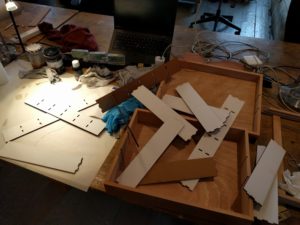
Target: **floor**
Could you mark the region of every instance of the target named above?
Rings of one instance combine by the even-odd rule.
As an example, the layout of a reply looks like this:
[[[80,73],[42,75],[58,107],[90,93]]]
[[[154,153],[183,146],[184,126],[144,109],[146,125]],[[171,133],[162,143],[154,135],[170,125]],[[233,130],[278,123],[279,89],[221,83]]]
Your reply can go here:
[[[232,7],[232,0],[230,0],[223,4],[221,9],[222,15],[234,15],[233,22],[236,25],[241,28],[241,36],[253,37],[258,38],[271,39],[270,24],[271,18],[269,14],[269,10],[271,6],[271,0],[249,0],[249,3],[236,3],[235,7]],[[177,13],[176,24],[187,26],[192,22],[200,18],[200,16],[205,12],[215,13],[218,5],[218,0],[202,0],[196,10],[194,4],[189,4],[194,0],[179,0]],[[101,0],[101,4],[95,1],[85,0],[81,0],[80,8],[70,4],[71,0],[22,0],[20,1],[34,2],[41,4],[51,5],[60,7],[73,8],[80,10],[110,15],[113,15],[112,6],[112,0]],[[234,33],[234,30],[222,24],[218,24],[217,31],[230,33]],[[213,30],[213,22],[212,22],[194,26],[203,29]],[[235,1],[238,2],[244,2],[242,1]]]
[[[152,225],[187,225],[193,223],[172,217],[166,214],[129,204],[118,199],[96,191],[91,190],[86,193],[82,192],[21,168],[12,165],[0,160],[0,225],[103,225],[135,225],[139,224]],[[229,3],[224,4],[222,9],[225,14],[234,14],[234,22],[243,29],[240,35],[261,38],[270,38],[269,29],[269,18],[261,15],[268,15],[269,0],[262,1],[258,0],[253,0],[246,4],[237,4],[235,8],[231,8]],[[216,7],[217,2],[207,1],[203,0],[198,10],[194,13],[194,6],[189,4],[179,4],[176,23],[187,26],[205,11],[214,12]],[[220,25],[217,31],[227,32],[231,33],[233,30]],[[39,2],[59,6],[56,1],[39,1]],[[203,29],[211,29],[213,24],[205,24],[200,27]],[[102,12],[110,15],[109,7]]]
[[[161,224],[168,225],[192,225],[192,223],[172,217],[168,215],[148,209],[127,203],[98,191],[90,190],[86,193],[67,186],[21,168],[8,164],[0,160],[0,224],[3,225],[128,225],[157,225]]]
[[[269,14],[269,10],[271,6],[271,0],[251,0],[247,3],[237,3],[233,8],[231,3],[223,3],[221,10],[221,15],[233,15],[233,23],[241,28],[241,36],[254,37],[256,38],[271,39],[270,25],[271,19]],[[197,10],[187,4],[180,4],[178,8],[177,15],[176,23],[182,25],[187,26],[191,23],[199,19],[204,12],[215,13],[218,6],[218,2],[206,0],[202,0]],[[234,34],[234,29],[230,28],[223,24],[218,24],[217,29],[218,32],[223,32],[230,33]],[[210,22],[199,25],[194,25],[194,26],[202,29],[213,30],[214,22]]]

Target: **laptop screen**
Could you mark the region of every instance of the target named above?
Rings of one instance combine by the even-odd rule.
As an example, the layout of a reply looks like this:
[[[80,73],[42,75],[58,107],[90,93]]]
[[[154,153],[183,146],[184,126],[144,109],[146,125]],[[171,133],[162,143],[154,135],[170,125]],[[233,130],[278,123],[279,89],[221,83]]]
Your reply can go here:
[[[125,30],[139,32],[155,34],[164,35],[169,36],[173,34],[174,27],[176,14],[177,0],[114,0],[114,18],[115,28]]]

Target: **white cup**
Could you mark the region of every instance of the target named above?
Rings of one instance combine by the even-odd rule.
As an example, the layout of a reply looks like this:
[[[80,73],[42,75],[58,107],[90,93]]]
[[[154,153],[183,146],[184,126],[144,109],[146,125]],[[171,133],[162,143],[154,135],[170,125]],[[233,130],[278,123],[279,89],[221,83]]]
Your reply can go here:
[[[6,71],[5,70],[1,62],[0,63],[0,86],[6,84],[8,80],[8,76]]]

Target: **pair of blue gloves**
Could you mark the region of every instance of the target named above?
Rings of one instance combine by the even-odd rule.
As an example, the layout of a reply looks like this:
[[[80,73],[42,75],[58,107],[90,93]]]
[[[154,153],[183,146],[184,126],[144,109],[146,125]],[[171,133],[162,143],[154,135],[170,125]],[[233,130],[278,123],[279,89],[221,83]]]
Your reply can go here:
[[[111,134],[116,132],[120,129],[122,125],[127,124],[131,116],[136,108],[143,108],[143,106],[136,98],[132,97],[131,98],[112,108],[102,117],[102,120],[106,123],[106,127],[107,131]]]

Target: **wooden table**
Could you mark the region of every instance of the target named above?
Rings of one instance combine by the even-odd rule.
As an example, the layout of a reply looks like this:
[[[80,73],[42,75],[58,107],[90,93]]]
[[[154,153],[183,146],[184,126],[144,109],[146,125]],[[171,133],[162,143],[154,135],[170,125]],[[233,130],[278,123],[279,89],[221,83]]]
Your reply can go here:
[[[271,65],[283,65],[287,66],[300,67],[300,62],[299,58],[300,48],[300,44],[287,43],[279,41],[273,41],[237,36],[224,33],[218,33],[187,28],[185,27],[176,25],[173,40],[172,55],[175,57],[182,57],[183,53],[189,52],[196,36],[202,40],[206,40],[211,42],[234,41],[244,42],[255,46],[270,53],[270,58],[268,63]],[[86,27],[95,35],[100,51],[107,51],[108,49],[113,30],[113,17],[95,14],[80,12],[67,21],[67,23],[76,25]],[[297,132],[298,128],[294,127],[299,123],[295,123],[290,121],[283,121],[284,126],[283,129],[283,146],[296,155],[300,161],[300,154],[296,151],[300,148],[299,135]],[[117,153],[115,148],[114,148],[99,171],[99,172],[91,186],[93,188],[98,190],[105,191],[103,184],[107,172],[114,157]],[[263,115],[262,120],[262,127],[261,136],[257,139],[256,144],[266,144],[266,141],[273,136],[272,127],[273,123],[272,116]],[[280,104],[274,97],[277,93],[275,87],[269,90],[264,89],[264,93],[268,95],[272,95],[273,98],[265,97],[263,103],[263,107],[269,108],[270,106],[281,107]],[[198,62],[204,62],[207,60],[194,54],[188,54],[183,57],[188,60]],[[243,69],[241,64],[234,62],[226,62],[210,62],[219,65],[228,66]],[[53,42],[49,42],[47,39],[43,38],[40,43],[49,44],[53,44]],[[300,119],[299,114],[289,114],[295,116],[296,119]],[[293,130],[293,136],[291,131],[291,126]],[[298,75],[296,71],[294,75]],[[288,80],[286,77],[282,79]]]
[[[191,47],[194,42],[196,37],[202,40],[213,42],[234,41],[247,43],[257,47],[264,51],[269,52],[270,56],[268,63],[270,65],[280,65],[300,67],[299,55],[300,51],[300,45],[298,44],[275,41],[253,38],[238,36],[225,33],[221,33],[188,28],[176,25],[175,27],[173,40],[172,55],[175,57],[182,57],[188,60],[197,62],[198,61],[204,62],[207,60],[194,54],[184,54],[190,51]],[[86,27],[94,34],[97,42],[101,51],[108,51],[109,45],[113,30],[113,17],[109,16],[80,12],[70,19],[68,23]],[[109,156],[107,163],[99,173],[91,187],[98,189],[103,190],[103,184],[102,182],[105,176],[105,172],[109,167],[110,158]],[[210,62],[213,64],[234,67],[240,69],[244,69],[242,64],[235,62],[227,61],[229,62],[220,61],[222,62]],[[265,92],[276,93],[275,87],[271,90],[264,89]],[[47,44],[53,44],[45,38],[40,42]],[[271,106],[268,101],[263,101],[263,106],[267,107]],[[281,107],[280,103],[276,102],[277,107]]]
[[[65,23],[66,24],[74,24],[74,25],[88,28],[90,31],[95,37],[96,41],[98,45],[99,51],[108,51],[109,46],[113,31],[113,17],[111,16],[102,15],[90,13],[82,12],[80,12],[77,14]],[[52,45],[56,43],[54,43],[50,41],[45,38],[41,39],[41,43],[49,45]]]
[[[198,62],[204,62],[207,60],[194,54],[186,54],[182,56],[184,53],[189,52],[196,36],[200,39],[212,42],[235,41],[247,43],[257,47],[264,51],[269,52],[270,56],[268,64],[274,66],[283,65],[287,66],[300,67],[299,55],[300,51],[300,44],[287,43],[279,41],[273,41],[237,36],[229,34],[198,30],[175,25],[175,28],[173,40],[172,55],[175,57],[182,57],[188,60]],[[113,30],[113,17],[100,15],[95,14],[79,13],[68,22],[88,27],[95,36],[101,50],[107,51],[108,49]],[[254,159],[254,149],[257,144],[266,144],[274,136],[272,131],[269,130],[273,128],[273,123],[272,116],[263,115],[262,120],[262,134],[251,147]],[[118,155],[117,148],[114,148],[99,171],[91,187],[98,190],[104,190],[103,183],[106,177],[107,172],[110,170],[110,166],[116,154]],[[297,133],[293,132],[292,136],[290,136],[291,132],[287,130],[285,125],[283,127],[283,137],[287,139],[283,142],[283,146],[291,152],[296,152],[295,156],[300,160],[300,154],[296,151],[300,148],[300,144]],[[273,87],[272,89],[264,89],[264,93],[274,96],[272,98],[268,97],[263,97],[263,107],[268,109],[270,106],[282,109],[282,106],[277,99],[277,88]],[[242,64],[234,62],[221,62],[210,62],[217,65],[228,66],[240,69],[244,69]],[[283,124],[287,124],[297,130],[294,122],[283,120]],[[291,81],[281,74],[283,80]],[[45,39],[41,41],[47,43]],[[295,117],[300,117],[297,113]],[[294,71],[295,76],[298,74]]]
[[[220,33],[208,31],[203,31],[196,29],[192,29],[176,25],[175,28],[173,40],[172,55],[175,57],[182,57],[183,54],[189,52],[196,36],[200,39],[212,42],[233,41],[237,41],[250,44],[270,53],[269,65],[282,65],[300,67],[299,55],[300,49],[300,44],[287,43],[279,41],[273,41],[237,36],[225,33]],[[101,51],[108,51],[109,45],[113,30],[113,17],[95,14],[80,12],[68,21],[68,23],[86,27],[94,34]],[[108,157],[107,162],[100,171],[91,187],[98,189],[103,190],[103,181],[107,170],[113,157],[114,153],[112,152],[111,157]],[[243,65],[235,62],[226,62],[212,62],[213,64],[234,67],[239,69],[243,69]],[[200,61],[205,62],[203,58],[193,54],[189,54],[184,56],[187,60],[198,62]],[[271,99],[275,103],[270,104],[264,98],[263,105],[266,107],[274,105],[281,107],[280,103]],[[271,90],[264,90],[264,91],[273,95],[277,92],[275,87]],[[47,44],[53,44],[53,43],[44,38],[41,42]]]

